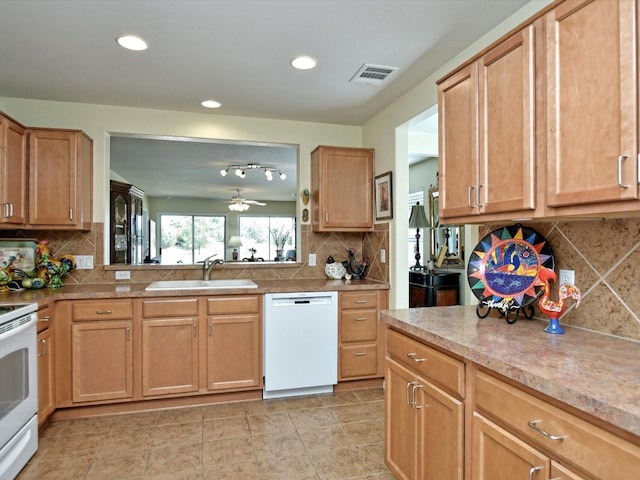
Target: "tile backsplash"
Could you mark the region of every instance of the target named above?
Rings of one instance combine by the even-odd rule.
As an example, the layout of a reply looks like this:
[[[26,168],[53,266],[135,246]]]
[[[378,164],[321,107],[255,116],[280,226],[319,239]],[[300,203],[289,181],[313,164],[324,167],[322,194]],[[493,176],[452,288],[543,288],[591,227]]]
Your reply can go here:
[[[345,261],[348,257],[348,250],[352,247],[356,252],[356,258],[361,259],[363,255],[368,256],[371,262],[366,274],[366,278],[382,281],[388,281],[389,275],[388,263],[381,263],[379,257],[382,247],[388,252],[388,223],[376,225],[374,232],[360,233],[321,233],[311,232],[311,225],[305,224],[301,227],[300,264],[271,267],[257,263],[246,264],[248,268],[229,268],[216,271],[218,278],[286,279],[299,278],[325,278],[324,269],[328,257],[333,256],[336,261]],[[75,270],[63,279],[66,284],[99,283],[115,283],[115,269],[104,266],[104,250],[103,246],[104,224],[95,222],[91,231],[78,232],[9,230],[0,232],[0,238],[20,238],[47,239],[54,257],[67,253],[78,255],[91,255],[94,259],[94,268],[90,270]],[[156,280],[181,279],[193,279],[200,278],[202,268],[196,267],[175,269],[164,266],[147,266],[143,268],[131,268],[131,282],[150,282]],[[316,266],[311,267],[307,264],[309,251],[316,254]]]
[[[623,337],[640,340],[640,268],[636,268],[640,261],[640,219],[608,220],[593,220],[526,224],[547,238],[553,250],[555,259],[555,270],[566,269],[575,271],[575,283],[581,291],[582,297],[579,307],[574,308],[572,303],[561,319],[562,323]],[[481,228],[480,238],[499,227],[492,225],[488,225]]]
[[[556,262],[556,269],[570,269],[575,271],[577,285],[583,294],[579,308],[570,307],[560,322],[628,338],[640,340],[640,267],[640,219],[625,219],[538,223],[527,225],[545,236],[552,246]],[[355,249],[357,258],[367,254],[371,262],[366,278],[383,281],[389,281],[389,264],[380,262],[380,250],[385,249],[389,259],[389,223],[381,223],[370,233],[315,233],[307,223],[301,227],[300,264],[287,268],[240,268],[223,270],[225,276],[232,278],[276,279],[281,278],[322,278],[327,257],[331,255],[338,261],[346,260],[349,247]],[[103,246],[104,224],[94,224],[94,228],[87,232],[27,231],[3,231],[0,236],[7,238],[26,238],[49,239],[54,256],[64,253],[94,256],[95,269],[91,270],[76,270],[64,279],[65,283],[109,283],[115,281],[115,270],[103,268],[104,256]],[[165,268],[157,271],[151,269],[131,270],[131,282],[148,282],[160,279],[185,278],[199,278],[200,268],[174,270]],[[317,265],[311,268],[307,263],[309,252],[316,252]],[[499,227],[492,225],[480,227],[480,237]]]

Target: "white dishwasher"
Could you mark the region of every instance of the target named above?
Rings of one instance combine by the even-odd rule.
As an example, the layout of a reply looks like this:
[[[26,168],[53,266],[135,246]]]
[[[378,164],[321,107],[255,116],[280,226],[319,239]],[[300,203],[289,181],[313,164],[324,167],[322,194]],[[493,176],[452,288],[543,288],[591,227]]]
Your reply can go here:
[[[264,297],[264,381],[263,398],[272,398],[332,392],[337,380],[338,336],[338,317],[337,292],[310,292],[267,294]]]

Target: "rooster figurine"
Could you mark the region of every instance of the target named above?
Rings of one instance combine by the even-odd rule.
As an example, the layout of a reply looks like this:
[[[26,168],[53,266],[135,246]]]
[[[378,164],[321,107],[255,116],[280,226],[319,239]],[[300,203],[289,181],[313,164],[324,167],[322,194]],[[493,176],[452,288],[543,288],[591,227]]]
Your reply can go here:
[[[51,254],[48,244],[48,240],[43,240],[38,243],[36,250],[36,262],[38,270],[37,276],[45,281],[49,288],[59,288],[65,285],[60,278],[76,268],[75,258],[69,254],[62,255],[59,259],[55,259]]]
[[[557,278],[556,273],[551,269],[543,269],[539,274],[539,278],[543,281],[545,285],[543,294],[539,302],[539,308],[549,319],[549,325],[545,328],[545,332],[555,334],[563,334],[564,330],[560,327],[558,319],[566,309],[565,299],[572,298],[576,303],[576,307],[579,305],[581,296],[580,290],[574,284],[566,283],[559,286],[559,301],[554,301],[549,298],[550,288],[550,281],[556,282]]]

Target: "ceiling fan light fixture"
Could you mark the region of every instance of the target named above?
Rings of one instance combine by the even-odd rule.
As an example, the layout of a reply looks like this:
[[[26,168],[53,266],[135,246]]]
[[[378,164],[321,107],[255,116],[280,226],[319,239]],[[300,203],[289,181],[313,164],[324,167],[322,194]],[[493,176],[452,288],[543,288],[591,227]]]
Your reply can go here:
[[[224,169],[220,170],[220,173],[222,177],[226,176],[228,172],[228,168],[226,169]]]
[[[249,209],[249,205],[244,203],[232,203],[228,205],[228,207],[230,211],[241,212],[245,211]]]
[[[299,70],[309,70],[314,68],[317,64],[317,60],[314,58],[309,56],[303,55],[304,56],[299,56],[291,60],[291,65],[295,68]]]
[[[279,176],[281,180],[285,180],[287,177],[287,175],[283,172],[279,171]]]
[[[267,169],[265,169],[265,176],[268,181],[272,181],[273,179],[273,175],[271,171]]]
[[[123,35],[116,39],[117,43],[122,47],[134,51],[145,51],[148,47],[147,43],[141,38],[137,36],[133,35]]]
[[[243,172],[243,170],[239,167],[235,169],[235,175],[242,178]]]

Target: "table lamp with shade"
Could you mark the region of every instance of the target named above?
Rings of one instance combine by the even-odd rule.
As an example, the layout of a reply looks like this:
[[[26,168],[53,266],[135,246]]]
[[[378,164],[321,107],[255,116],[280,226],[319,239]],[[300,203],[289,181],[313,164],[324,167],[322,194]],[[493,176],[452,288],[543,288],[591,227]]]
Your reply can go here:
[[[415,257],[416,263],[410,268],[413,270],[422,270],[425,268],[420,263],[420,258],[421,258],[419,246],[420,237],[420,228],[430,228],[430,225],[425,213],[424,206],[419,204],[421,203],[416,201],[416,205],[412,206],[409,222],[409,228],[416,228],[416,240]]]
[[[233,248],[232,256],[232,260],[234,261],[238,261],[239,256],[238,251],[238,247],[239,247],[243,246],[241,238],[238,236],[232,236],[229,240],[228,245],[229,248]]]

